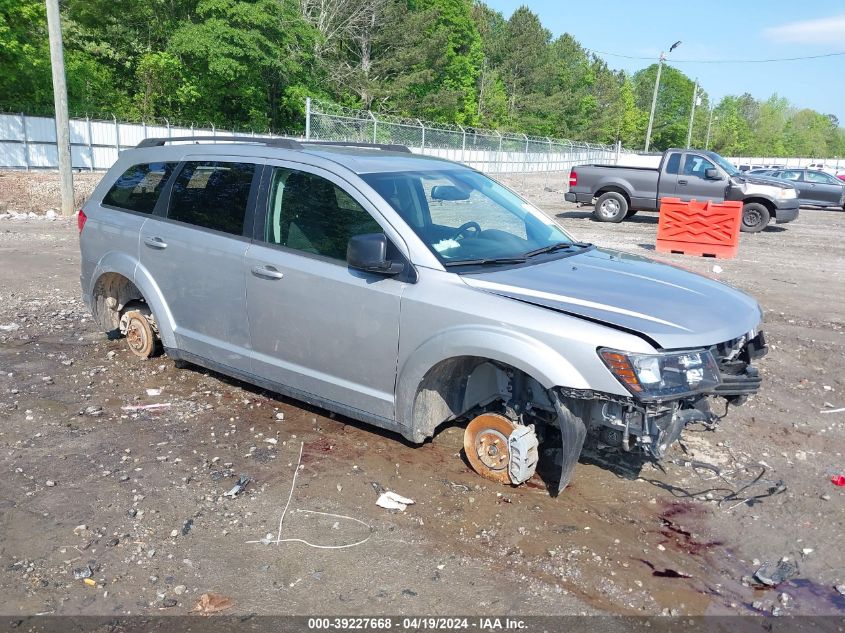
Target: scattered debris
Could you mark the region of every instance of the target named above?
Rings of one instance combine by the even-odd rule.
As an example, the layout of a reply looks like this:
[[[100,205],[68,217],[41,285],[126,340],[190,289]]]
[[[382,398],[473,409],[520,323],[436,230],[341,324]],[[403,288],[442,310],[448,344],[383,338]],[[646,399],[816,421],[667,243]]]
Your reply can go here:
[[[83,580],[89,578],[93,575],[93,572],[89,565],[82,568],[74,569],[73,572],[74,579],[79,580]]]
[[[156,403],[141,405],[131,405],[122,407],[122,410],[126,411],[130,411],[151,410],[168,408],[172,406],[172,403]]]
[[[8,332],[12,332],[18,330],[20,327],[20,325],[16,323],[13,322],[5,325],[0,325],[0,331]]]
[[[831,481],[835,486],[840,487],[845,487],[845,474],[839,474],[831,476]]]
[[[376,502],[377,506],[390,510],[404,511],[408,505],[415,504],[414,500],[402,496],[390,491],[383,492]]]
[[[284,420],[285,416],[283,412],[279,412],[275,414],[275,419],[280,421]]]
[[[53,480],[48,480],[50,479],[46,480],[45,485],[48,487],[54,487],[56,486],[56,482]]]
[[[98,417],[103,414],[103,407],[99,406],[92,405],[85,408],[84,410],[80,411],[80,415],[87,415],[93,417]]]
[[[837,592],[842,595],[845,595],[845,584],[839,584],[841,585],[837,585],[834,587]]]
[[[90,578],[84,578],[83,581],[85,585],[95,587],[97,583],[94,579],[89,577]]]
[[[183,525],[181,532],[182,535],[185,536],[191,531],[193,524],[194,523],[192,518],[188,518]]]
[[[783,558],[778,563],[765,563],[754,573],[754,579],[763,585],[769,587],[775,587],[798,575],[798,566],[787,558]]]
[[[819,412],[823,414],[824,414],[845,412],[845,407],[840,407],[842,408],[830,409],[824,409]]]
[[[173,588],[174,593],[177,595],[182,595],[187,589],[188,588],[184,585],[178,585]]]
[[[210,592],[208,593],[203,593],[195,605],[192,611],[204,614],[216,613],[231,608],[234,604],[233,600],[219,593]]]
[[[159,388],[147,388],[146,392],[148,396],[157,396],[161,395],[163,389]]]
[[[227,492],[223,496],[228,496],[233,498],[243,491],[250,482],[252,480],[247,476],[241,475],[238,479],[235,485]]]
[[[712,272],[718,274],[723,272],[723,268],[722,267],[718,265],[714,265],[712,268]]]
[[[178,602],[176,599],[172,598],[168,598],[168,599],[163,600],[161,604],[163,608],[169,608],[177,606]]]
[[[264,441],[269,444],[274,445],[278,444],[278,440],[275,438],[266,438]]]
[[[459,483],[444,479],[443,483],[449,487],[454,491],[464,493],[470,493],[470,487],[464,484]],[[497,492],[497,496],[501,496],[501,494]]]

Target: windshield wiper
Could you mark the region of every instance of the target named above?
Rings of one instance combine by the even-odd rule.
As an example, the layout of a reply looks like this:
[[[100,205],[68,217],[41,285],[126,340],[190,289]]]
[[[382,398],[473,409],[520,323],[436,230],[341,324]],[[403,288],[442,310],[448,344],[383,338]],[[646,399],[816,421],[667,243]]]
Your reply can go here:
[[[486,265],[513,264],[524,263],[527,259],[524,257],[502,257],[498,258],[488,258],[470,259],[445,262],[443,266],[448,267],[476,265]]]
[[[563,242],[559,242],[542,247],[525,253],[526,258],[532,257],[541,254],[549,253],[561,250],[573,248],[586,248],[592,245],[591,244],[578,242],[573,242],[569,243]]]

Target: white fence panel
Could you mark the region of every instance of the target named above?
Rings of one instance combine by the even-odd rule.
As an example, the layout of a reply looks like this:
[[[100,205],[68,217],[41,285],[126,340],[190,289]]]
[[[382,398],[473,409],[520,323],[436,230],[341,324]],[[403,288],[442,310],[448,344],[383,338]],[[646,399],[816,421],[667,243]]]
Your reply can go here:
[[[26,147],[23,143],[15,142],[8,142],[0,141],[0,166],[15,168],[27,168]]]
[[[0,139],[19,140],[23,140],[24,136],[23,117],[19,115],[0,114]]]

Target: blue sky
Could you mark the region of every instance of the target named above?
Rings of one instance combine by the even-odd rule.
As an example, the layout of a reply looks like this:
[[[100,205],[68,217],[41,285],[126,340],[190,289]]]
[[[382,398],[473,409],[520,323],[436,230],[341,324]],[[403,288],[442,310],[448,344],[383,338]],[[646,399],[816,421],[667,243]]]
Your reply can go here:
[[[775,93],[786,98],[794,105],[833,114],[845,125],[845,56],[789,62],[741,64],[672,63],[676,60],[725,60],[797,57],[845,51],[845,3],[841,0],[750,0],[691,2],[648,0],[599,0],[592,2],[581,0],[484,0],[488,5],[509,17],[516,8],[524,4],[541,17],[542,23],[556,36],[568,32],[589,50],[655,58],[677,40],[683,42],[669,57],[669,62],[692,78],[698,78],[712,100],[719,101],[724,95],[748,92],[759,99],[765,99]],[[601,55],[611,67],[633,73],[652,62]]]

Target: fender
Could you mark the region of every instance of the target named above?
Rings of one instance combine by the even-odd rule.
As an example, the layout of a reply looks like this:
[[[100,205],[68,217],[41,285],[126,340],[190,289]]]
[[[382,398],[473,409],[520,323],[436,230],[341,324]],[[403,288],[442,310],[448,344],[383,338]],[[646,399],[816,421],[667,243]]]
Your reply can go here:
[[[165,347],[176,348],[175,329],[175,321],[167,303],[159,287],[147,269],[137,262],[134,271],[133,282],[142,294],[155,317],[159,332],[159,337]]]
[[[92,303],[92,295],[97,282],[103,274],[110,273],[120,274],[130,280],[141,293],[155,316],[159,331],[159,336],[165,346],[175,348],[176,344],[174,330],[174,323],[172,314],[157,285],[147,271],[137,260],[128,254],[115,251],[110,251],[103,256],[97,264],[91,279],[91,285],[86,291],[86,295]]]
[[[634,189],[629,182],[621,178],[613,176],[605,176],[599,180],[599,181],[594,187],[591,193],[595,197],[598,192],[607,187],[610,186],[616,187],[624,191],[630,200],[633,196]]]
[[[485,358],[507,364],[526,373],[547,389],[557,386],[564,386],[577,389],[590,389],[589,383],[579,371],[558,352],[547,345],[526,335],[499,327],[474,325],[454,327],[441,332],[426,341],[410,354],[404,363],[397,378],[396,399],[397,422],[409,430],[408,436],[420,442],[425,439],[425,430],[414,428],[413,410],[418,389],[427,373],[438,364],[451,358],[469,356]]]

